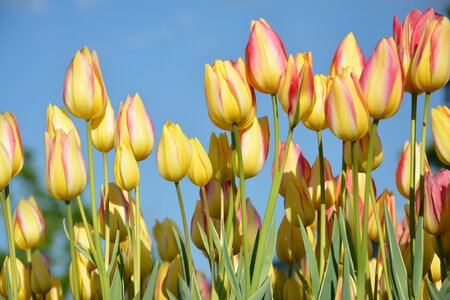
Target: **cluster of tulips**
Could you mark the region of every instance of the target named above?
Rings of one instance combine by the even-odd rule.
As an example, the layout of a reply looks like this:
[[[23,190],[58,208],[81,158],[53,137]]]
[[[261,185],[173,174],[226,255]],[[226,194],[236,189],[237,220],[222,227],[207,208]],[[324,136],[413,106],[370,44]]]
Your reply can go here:
[[[348,34],[337,48],[328,76],[313,73],[312,53],[288,55],[280,38],[264,19],[253,21],[244,59],[217,61],[205,68],[205,96],[210,120],[225,133],[211,135],[208,153],[197,138],[188,138],[177,123],[166,122],[156,149],[157,166],[162,177],[175,184],[183,225],[183,235],[170,218],[156,223],[153,229],[160,260],[152,259],[152,242],[140,208],[140,162],[149,156],[155,144],[155,132],[150,117],[138,93],[119,105],[117,120],[104,84],[97,54],[85,48],[77,51],[67,70],[63,90],[64,106],[72,116],[86,121],[88,169],[83,156],[80,134],[65,109],[52,105],[48,106],[45,139],[46,164],[45,177],[48,194],[65,203],[67,215],[63,225],[71,245],[70,288],[74,299],[251,299],[414,298],[449,299],[450,289],[450,170],[443,169],[433,174],[425,156],[430,94],[448,84],[450,74],[450,24],[447,18],[429,9],[410,11],[403,23],[394,18],[394,37],[380,39],[367,62],[352,33]],[[49,259],[37,250],[45,240],[45,221],[37,199],[20,200],[12,215],[9,182],[21,171],[24,161],[20,133],[14,114],[5,112],[0,115],[0,191],[10,254],[3,262],[0,283],[0,296],[10,299],[64,299],[60,279],[51,276]],[[392,117],[399,109],[405,91],[411,94],[411,137],[405,143],[395,174],[398,191],[407,199],[404,220],[396,221],[394,192],[386,190],[378,194],[370,173],[382,164],[383,150],[377,131],[380,120]],[[268,157],[270,134],[273,139],[272,179],[263,221],[245,192],[246,179],[256,176],[262,169]],[[450,109],[444,105],[431,109],[431,127],[437,155],[443,164],[450,165]],[[292,139],[294,130],[300,122],[317,133],[318,153],[312,167]],[[342,171],[334,177],[330,163],[323,155],[322,131],[328,129],[342,141]],[[186,176],[200,190],[189,228],[179,183]],[[271,135],[268,116],[256,117],[256,91],[271,95],[273,110],[273,129]],[[209,259],[210,279],[196,267],[191,254],[191,241]],[[103,154],[104,183],[98,190],[94,181],[93,147]],[[421,144],[416,142],[416,115],[418,95],[425,95]],[[286,114],[289,126],[285,142],[280,141],[278,101]],[[86,216],[81,195],[87,184],[89,173],[91,216]],[[284,198],[285,215],[278,226],[274,213],[278,195]],[[109,182],[108,153],[115,149],[114,181]],[[71,209],[75,202],[82,218],[74,223]],[[26,251],[26,266],[16,256],[16,248]],[[274,252],[283,264],[273,266]]]

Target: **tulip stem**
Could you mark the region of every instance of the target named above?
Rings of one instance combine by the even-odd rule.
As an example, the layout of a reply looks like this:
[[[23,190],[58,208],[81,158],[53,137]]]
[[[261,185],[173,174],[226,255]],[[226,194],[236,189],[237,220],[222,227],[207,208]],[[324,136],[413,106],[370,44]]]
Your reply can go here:
[[[31,249],[26,249],[26,256],[27,262],[29,269],[29,274],[28,278],[29,282],[29,285],[31,289],[31,295],[33,300],[36,299],[36,296],[32,288],[32,282],[31,284],[32,278],[31,280],[32,276],[33,269],[32,262]]]
[[[141,267],[140,263],[141,253],[141,240],[140,217],[141,212],[140,203],[140,194],[139,185],[137,185],[135,189],[136,203],[136,210],[134,214],[135,222],[136,226],[135,235],[135,249],[134,269],[135,273],[134,280],[134,296],[140,299],[140,279]]]
[[[214,247],[212,237],[211,219],[208,204],[206,190],[205,191],[205,186],[201,186],[201,189],[203,201],[203,205],[205,210],[207,223],[207,230],[208,230],[207,234],[209,246],[210,254],[209,259],[210,263],[211,275],[212,291],[215,291],[215,281],[214,252]]]
[[[276,94],[271,94],[273,112],[274,126],[274,169],[277,170],[279,169],[279,126],[278,109],[277,98]]]
[[[67,216],[68,220],[69,233],[70,251],[72,266],[72,281],[74,289],[73,293],[74,297],[75,300],[79,300],[78,269],[77,261],[75,256],[74,237],[74,232],[72,216],[71,203],[70,201],[65,201],[66,211]],[[87,231],[87,235],[91,234]]]
[[[3,195],[3,191],[0,192],[0,198],[4,215],[7,232],[8,245],[10,253],[10,260],[11,272],[8,274],[13,276],[11,281],[14,299],[18,299],[17,267],[15,251],[15,247],[14,234],[12,224],[11,209],[10,200],[9,185],[7,185],[5,189],[6,199],[6,204],[5,199]]]
[[[251,282],[251,278],[250,261],[248,255],[248,243],[247,220],[247,208],[246,204],[245,183],[244,165],[242,153],[240,137],[236,123],[233,126],[234,143],[233,147],[237,150],[238,161],[239,171],[240,196],[241,216],[242,224],[243,244],[242,248],[245,267],[246,287],[246,299],[250,294]]]
[[[108,161],[106,152],[104,152],[103,155],[103,160],[104,182],[104,188],[103,190],[106,209],[105,214],[105,267],[108,268],[109,264],[110,239],[110,213],[109,208],[110,210],[109,195],[108,197],[109,191],[108,166]]]
[[[190,274],[193,274],[194,268],[193,270],[192,254],[190,244],[188,225],[187,223],[185,210],[181,192],[179,184],[179,182],[175,182],[175,185],[179,202],[180,209],[182,217],[183,226],[185,239],[186,249],[188,257],[188,258],[189,278],[185,278],[186,282],[190,282]]]
[[[440,260],[440,265],[441,279],[443,279],[447,278],[447,268],[445,259],[446,259],[443,253],[443,247],[442,242],[441,235],[437,235],[436,237],[438,248],[438,252]]]
[[[358,146],[357,141],[351,141],[352,161],[352,174],[353,196],[353,211],[354,215],[353,226],[354,241],[356,258],[357,272],[357,299],[364,299],[365,270],[362,268],[361,259],[361,251],[359,239],[360,239],[360,232],[359,228],[360,224],[360,209],[359,205],[358,182]]]
[[[320,230],[319,237],[319,270],[321,281],[324,273],[325,259],[325,241],[326,215],[325,192],[325,185],[324,166],[323,145],[322,134],[322,130],[317,131],[317,136],[319,155],[320,179],[320,217],[319,226]]]
[[[411,96],[412,100],[411,109],[410,139],[410,181],[409,192],[410,196],[409,199],[410,203],[409,208],[409,219],[410,241],[410,256],[411,270],[414,270],[415,240],[415,226],[416,222],[415,213],[415,189],[416,185],[415,178],[415,161],[416,153],[415,155],[416,147],[416,129],[417,107],[417,93],[412,93]]]
[[[341,169],[340,188],[340,206],[342,209],[343,212],[345,208],[344,206],[346,197],[346,178],[347,172],[346,174],[347,168],[344,157],[344,152],[342,152],[342,160]]]

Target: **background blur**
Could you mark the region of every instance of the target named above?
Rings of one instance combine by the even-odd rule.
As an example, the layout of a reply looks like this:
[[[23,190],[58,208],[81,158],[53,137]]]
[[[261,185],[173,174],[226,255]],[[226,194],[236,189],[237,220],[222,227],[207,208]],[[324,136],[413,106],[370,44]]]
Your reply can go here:
[[[379,40],[392,34],[392,24],[395,14],[402,20],[409,11],[415,8],[422,10],[432,6],[439,13],[446,14],[447,1],[377,1],[360,3],[355,1],[317,1],[309,5],[284,1],[197,1],[193,3],[170,1],[131,1],[125,6],[108,0],[0,0],[0,112],[7,111],[16,113],[25,149],[28,154],[22,179],[14,179],[11,184],[13,205],[20,199],[35,193],[37,201],[49,211],[48,228],[57,233],[51,248],[43,251],[52,258],[53,273],[66,275],[69,252],[61,251],[66,243],[62,229],[63,203],[45,196],[45,165],[44,133],[46,129],[46,112],[49,102],[63,107],[62,90],[66,69],[76,51],[85,45],[98,52],[106,87],[116,113],[120,102],[125,100],[128,94],[140,93],[153,122],[158,141],[164,124],[168,120],[179,123],[187,136],[197,136],[207,150],[211,132],[220,132],[209,120],[205,103],[203,81],[205,64],[210,64],[216,59],[235,59],[242,55],[248,39],[251,19],[265,18],[281,37],[289,54],[312,51],[314,63],[313,72],[328,74],[330,63],[338,44],[349,31],[353,32],[367,59]],[[373,174],[379,194],[386,188],[395,192],[397,201],[397,217],[404,217],[403,206],[406,201],[396,190],[394,173],[403,144],[409,137],[410,95],[406,93],[401,109],[393,118],[380,122],[379,133],[384,147],[384,163]],[[163,180],[158,173],[154,152],[148,159],[141,163],[142,210],[150,231],[156,221],[168,217],[174,219],[182,227],[174,185]],[[273,141],[271,141],[269,159],[260,175],[247,181],[247,193],[260,214],[264,214],[269,188]],[[298,143],[311,165],[317,154],[316,135],[299,125],[294,132],[294,141]],[[341,164],[341,143],[327,130],[324,134],[325,156],[331,161],[335,176],[339,172]],[[198,190],[186,178],[181,184],[189,221],[193,212]],[[271,96],[257,94],[257,116],[268,115],[272,126]],[[431,108],[450,100],[448,92],[440,91],[432,95]],[[95,154],[97,191],[103,181],[101,155]],[[8,251],[3,216],[0,220],[0,253]],[[207,261],[198,250],[194,250],[194,257],[197,267],[208,271]],[[287,131],[287,118],[281,113],[281,138],[285,139]],[[284,212],[281,197],[277,207],[277,222],[281,219]],[[419,96],[418,125],[422,117],[423,96]],[[75,120],[83,137],[85,132],[85,123]],[[113,151],[109,156],[111,172],[114,158]],[[89,196],[85,192],[83,198],[88,208]],[[427,142],[431,143],[430,131]]]

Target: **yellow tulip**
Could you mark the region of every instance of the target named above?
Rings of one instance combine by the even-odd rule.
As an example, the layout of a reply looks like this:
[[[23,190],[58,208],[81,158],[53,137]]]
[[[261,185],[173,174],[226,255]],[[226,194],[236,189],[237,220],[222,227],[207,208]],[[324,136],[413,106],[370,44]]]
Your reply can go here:
[[[98,117],[92,120],[91,126],[91,130],[92,140],[94,147],[101,152],[105,153],[108,152],[114,148],[114,140],[116,129],[116,120],[114,115],[114,111],[112,107],[108,95],[107,97],[107,104],[103,113]]]
[[[367,172],[368,156],[370,138],[370,134],[368,131],[364,136],[356,141],[357,146],[358,158],[358,172]],[[380,166],[383,160],[383,151],[381,141],[377,132],[376,135],[373,147],[373,155],[371,163],[371,169],[374,170]],[[343,141],[343,145],[344,159],[347,166],[352,166],[351,147],[351,142],[347,141]]]
[[[284,204],[286,219],[294,226],[299,226],[299,216],[305,227],[306,227],[312,224],[315,220],[316,212],[311,201],[307,186],[305,180],[302,178],[300,182],[294,181],[290,181],[287,186],[286,194]]]
[[[341,69],[349,67],[353,68],[356,77],[359,78],[361,74],[365,64],[365,59],[364,55],[359,46],[352,32],[348,33],[338,47],[333,58],[329,73],[331,78],[335,77],[339,73]]]
[[[305,126],[310,129],[316,131],[323,130],[329,127],[328,126],[325,115],[325,103],[328,93],[328,89],[327,87],[328,83],[328,79],[325,75],[322,74],[318,75],[314,75],[314,103],[311,112],[307,115],[303,121]]]
[[[439,160],[445,164],[450,166],[450,140],[449,136],[450,128],[450,111],[449,107],[445,106],[439,106],[431,110],[431,128],[435,145],[436,152]]]
[[[221,183],[213,178],[205,187],[206,194],[209,211],[211,217],[215,219],[221,219],[221,217],[226,218],[228,213],[229,200],[231,189],[231,180]],[[203,202],[203,195],[200,190],[200,197]],[[236,187],[234,187],[235,194],[237,191]]]
[[[49,292],[45,295],[45,300],[63,300],[64,298],[64,296],[61,282],[60,282],[59,278],[55,277],[54,276],[51,280],[51,288]]]
[[[9,154],[4,146],[0,143],[0,170],[2,170],[0,173],[0,192],[2,192],[9,183],[11,179],[12,175],[12,165]]]
[[[100,278],[97,270],[93,271],[89,270],[84,264],[78,262],[77,266],[78,272],[78,278],[73,279],[72,264],[70,264],[69,271],[69,276],[70,286],[73,295],[74,287],[74,280],[78,280],[79,293],[80,299],[87,300],[101,299]]]
[[[156,240],[158,252],[160,257],[163,261],[170,262],[178,255],[178,250],[174,233],[174,228],[179,234],[180,232],[176,224],[173,220],[166,218],[161,223],[157,221],[153,229],[153,234]]]
[[[320,167],[319,156],[317,156],[315,161],[312,167],[308,182],[308,192],[312,203],[316,211],[320,210],[321,200],[320,172]],[[326,208],[332,207],[337,198],[337,191],[330,163],[325,157],[324,159],[324,166],[325,192],[325,204]]]
[[[56,134],[56,130],[61,130],[68,135],[70,131],[73,131],[76,137],[78,143],[81,148],[81,141],[77,127],[75,125],[63,108],[60,108],[55,105],[50,104],[47,109],[47,131],[49,135],[53,140]]]
[[[131,150],[128,145],[124,144],[117,147],[114,168],[114,174],[115,180],[118,186],[123,190],[130,191],[136,187],[139,183],[140,179],[140,173],[138,164]]]
[[[152,268],[153,264],[151,251],[152,243],[144,222],[141,216],[141,225],[140,244],[141,251],[140,260],[141,264],[140,265],[141,278],[143,278],[149,274]],[[133,270],[134,262],[134,257],[135,251],[134,246],[132,242],[130,237],[121,243],[121,248],[125,253],[126,260],[125,265],[125,277],[130,278],[134,273],[134,268]]]
[[[14,238],[16,247],[24,250],[36,248],[40,247],[44,241],[45,238],[46,228],[45,220],[41,209],[32,195],[26,200],[20,200],[14,212]]]
[[[395,197],[393,193],[388,191],[389,190],[384,190],[382,194],[378,198],[376,202],[381,225],[382,229],[382,233],[385,241],[386,241],[385,220],[384,207],[387,207],[391,220],[393,223],[395,229],[396,219],[396,208]],[[368,221],[368,237],[373,241],[379,243],[378,230],[376,226],[375,217],[375,210],[372,209],[369,214]]]
[[[190,142],[192,149],[192,157],[190,166],[187,173],[188,177],[192,183],[198,186],[205,186],[211,179],[213,174],[213,170],[211,162],[206,152],[198,139],[199,138],[191,138]]]
[[[163,289],[163,284],[167,274],[170,264],[170,262],[164,261],[163,261],[160,266],[158,270],[155,286],[154,294],[153,296],[155,300],[165,300],[169,299],[165,296],[165,293]]]
[[[246,230],[248,238],[247,243],[247,251],[251,251],[253,245],[257,234],[261,227],[261,220],[259,215],[256,209],[253,205],[249,198],[246,200],[247,218],[247,227],[244,229],[242,226],[242,208],[240,205],[237,214],[237,225],[239,230],[239,234],[243,237],[243,230]],[[241,242],[243,242],[243,238],[242,239]]]
[[[50,290],[52,286],[50,270],[50,262],[49,258],[44,255],[42,255],[39,251],[35,251],[32,256],[31,281],[31,288],[34,293],[39,295],[43,295],[47,294]]]
[[[26,300],[30,299],[31,295],[30,285],[29,278],[29,274],[27,270],[21,261],[16,257],[16,262],[17,270],[16,279],[18,291],[18,300]],[[8,291],[7,280],[6,276],[10,277],[9,278],[9,282],[12,283],[12,268],[10,256],[6,256],[3,262],[3,265],[0,276],[0,295],[6,299],[8,299]],[[7,272],[7,267],[8,269],[8,275]]]
[[[74,240],[75,242],[80,244],[83,248],[90,252],[90,253],[93,257],[93,254],[90,247],[88,239],[88,233],[82,223],[76,223],[74,226]],[[76,257],[78,263],[78,267],[82,264],[89,270],[91,271],[95,269],[95,265],[88,259],[79,251],[75,251]],[[93,241],[94,239],[94,232],[93,228],[91,224],[89,224],[89,234],[91,235],[92,239]]]
[[[213,175],[216,180],[220,182],[224,182],[231,179],[231,150],[228,139],[226,133],[222,133],[217,137],[215,133],[212,133],[210,139],[209,150],[208,155],[210,159],[213,169]]]
[[[169,291],[173,296],[177,297],[178,295],[178,277],[183,276],[182,266],[181,264],[181,260],[179,256],[177,256],[170,264],[165,278],[162,285],[162,290],[165,297],[169,298],[168,293]]]
[[[0,116],[0,142],[3,146],[9,155],[11,163],[12,173],[11,177],[16,176],[21,170],[23,166],[24,162],[24,156],[21,137],[19,129],[15,115],[13,113],[3,112]]]
[[[299,227],[293,226],[284,216],[277,233],[276,252],[279,260],[287,264],[298,262],[302,259],[305,254],[305,250],[300,229]]]

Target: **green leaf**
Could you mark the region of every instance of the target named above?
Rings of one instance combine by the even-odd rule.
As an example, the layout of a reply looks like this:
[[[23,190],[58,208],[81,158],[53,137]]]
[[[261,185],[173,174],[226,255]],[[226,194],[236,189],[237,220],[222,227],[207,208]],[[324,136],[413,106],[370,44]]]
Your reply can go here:
[[[263,283],[258,289],[257,291],[250,296],[249,300],[272,299],[271,298],[271,289],[270,282],[268,278],[266,278],[266,279]]]
[[[431,300],[444,300],[449,298],[446,298],[442,295],[440,293],[434,285],[427,279],[426,281],[428,290]]]
[[[184,244],[178,232],[174,226],[173,230],[180,257],[180,259],[183,271],[184,278],[186,278],[187,283],[188,287],[190,283],[190,273],[189,266],[186,249]]]
[[[120,274],[121,273],[116,271],[114,275],[113,281],[110,290],[110,295],[114,295],[116,298],[118,294],[119,295],[123,296],[122,282],[123,282]]]
[[[275,213],[274,215],[272,225],[269,234],[265,248],[265,253],[263,265],[261,272],[259,281],[259,285],[261,285],[265,280],[268,276],[269,271],[272,264],[273,258],[275,253],[276,241],[276,224]],[[262,251],[259,248],[258,251]]]
[[[342,294],[342,299],[351,299],[350,280],[350,270],[349,272],[350,266],[350,262],[349,255],[350,257],[350,252],[344,252],[344,264],[343,275]]]
[[[339,215],[339,224],[341,237],[342,243],[343,241],[344,252],[349,254],[350,255],[349,260],[349,268],[350,274],[354,280],[356,280],[355,267],[354,269],[353,259],[355,256],[353,244],[349,234],[349,230],[346,222],[344,217],[344,213],[342,209],[343,208],[340,208]]]
[[[192,278],[191,279],[192,285],[191,292],[194,300],[202,300],[201,294],[199,289],[195,274],[192,274]]]
[[[440,290],[440,294],[444,296],[444,298],[449,299],[450,297],[450,277],[448,274],[447,276],[443,282],[443,283]]]
[[[116,238],[114,244],[112,255],[110,259],[110,263],[108,267],[107,274],[109,278],[110,276],[110,274],[113,269],[115,260],[116,260],[118,254],[119,248],[119,241],[120,237],[119,230],[117,230],[116,234]]]
[[[210,256],[211,258],[210,248],[207,235],[206,234],[199,222],[197,222],[197,224],[201,237],[204,247],[209,258]]]
[[[174,296],[171,292],[167,290],[168,298],[171,300],[178,300],[178,298]]]
[[[329,253],[327,264],[323,281],[322,281],[319,295],[318,299],[334,299],[337,286],[339,268],[340,252],[341,244],[339,230],[339,226],[337,220],[335,220],[333,227],[331,246]],[[345,297],[342,299],[350,299]]]
[[[413,294],[416,298],[420,297],[421,285],[423,270],[423,259],[424,243],[423,220],[423,216],[419,216],[416,234],[416,239],[414,253],[414,266],[412,284],[413,290]]]
[[[159,263],[160,262],[156,261],[151,272],[149,280],[147,286],[146,290],[143,296],[143,300],[149,300],[153,299],[154,292],[156,284],[157,276],[159,268]]]
[[[232,288],[233,294],[235,295],[237,299],[241,299],[243,298],[239,283],[234,272],[234,268],[233,267],[230,256],[227,249],[226,239],[223,239],[223,246],[220,246],[220,243],[217,237],[215,237],[215,242],[219,245],[222,249],[222,256],[224,263],[225,270]],[[222,233],[224,237],[224,229],[222,226]]]
[[[191,291],[188,285],[184,279],[179,276],[178,276],[177,282],[178,280],[178,298],[182,300],[191,300],[192,298]]]
[[[302,237],[306,252],[306,255],[308,262],[310,270],[311,279],[312,287],[312,293],[314,297],[315,300],[319,294],[320,288],[320,281],[318,269],[317,264],[317,262],[313,248],[309,240],[307,233],[300,217],[301,216],[298,216]]]
[[[84,256],[95,266],[97,267],[96,263],[95,263],[93,258],[88,250],[81,245],[81,244],[74,241],[74,247]],[[63,219],[63,226],[66,237],[69,241],[70,243],[70,236],[67,230],[66,224],[65,223],[65,219]]]

